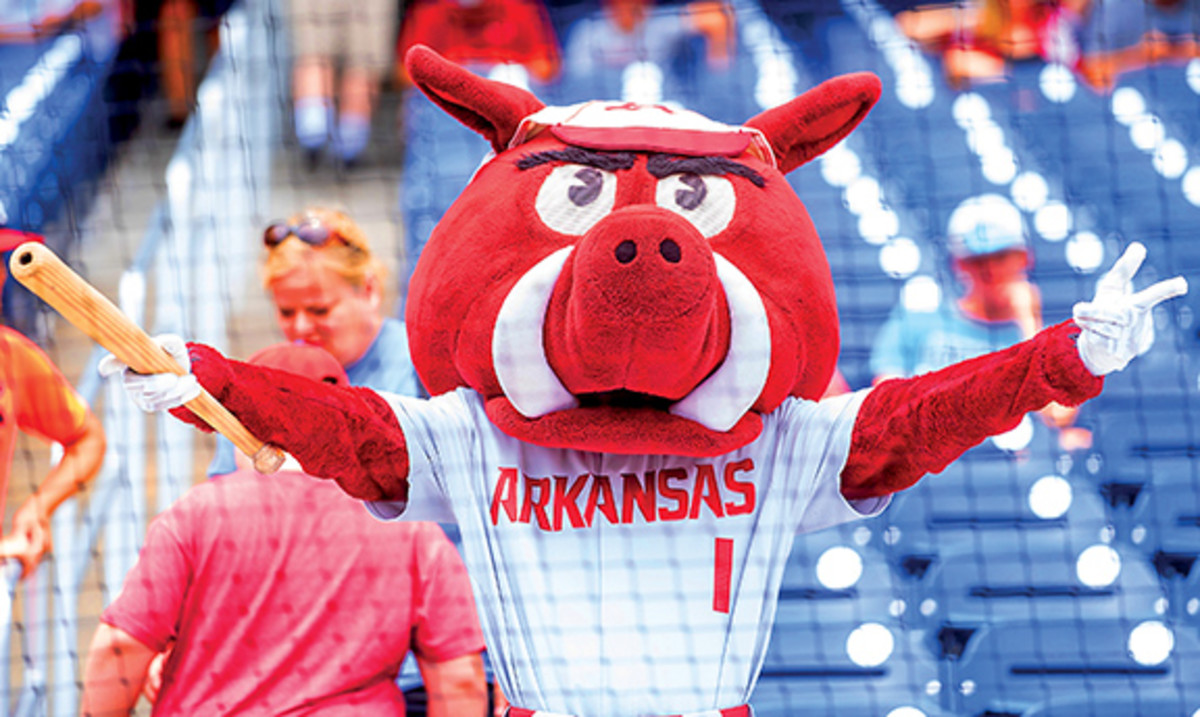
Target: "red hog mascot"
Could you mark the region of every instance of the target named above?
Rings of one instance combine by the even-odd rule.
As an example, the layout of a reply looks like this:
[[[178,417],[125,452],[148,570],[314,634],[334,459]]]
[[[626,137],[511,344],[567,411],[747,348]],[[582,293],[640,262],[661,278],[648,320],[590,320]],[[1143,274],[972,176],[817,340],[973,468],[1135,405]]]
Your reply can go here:
[[[834,370],[839,341],[833,284],[817,231],[783,175],[835,145],[861,121],[881,92],[877,78],[864,74],[838,77],[735,128],[676,108],[603,102],[548,108],[524,90],[482,79],[418,46],[406,58],[415,83],[446,111],[487,138],[495,151],[437,226],[411,281],[407,315],[413,362],[433,398],[422,400],[327,386],[233,361],[200,344],[174,353],[192,372],[184,379],[125,375],[131,394],[149,407],[178,406],[192,375],[260,437],[291,452],[309,473],[330,477],[381,517],[457,522],[494,666],[515,715],[743,715],[765,655],[784,565],[795,535],[878,513],[897,492],[1051,401],[1074,406],[1100,392],[1103,376],[1150,347],[1153,305],[1187,289],[1180,277],[1133,294],[1130,281],[1145,252],[1136,244],[1100,284],[1096,300],[1076,306],[1076,319],[1046,329],[1028,342],[933,373],[818,402]]]

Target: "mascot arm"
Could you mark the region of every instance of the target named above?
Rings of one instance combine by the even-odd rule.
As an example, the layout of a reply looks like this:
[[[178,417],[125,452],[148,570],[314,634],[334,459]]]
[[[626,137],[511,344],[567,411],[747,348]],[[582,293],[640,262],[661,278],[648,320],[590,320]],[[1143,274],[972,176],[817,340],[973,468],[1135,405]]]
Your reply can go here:
[[[842,473],[842,493],[847,499],[856,500],[887,495],[911,486],[927,473],[938,473],[962,454],[988,437],[1014,428],[1026,413],[1040,409],[1052,401],[1073,407],[1100,393],[1104,379],[1093,375],[1084,365],[1076,345],[1081,329],[1071,320],[1049,328],[1017,345],[913,378],[888,380],[875,387],[864,400],[853,430],[849,455]]]
[[[296,458],[308,474],[335,480],[348,495],[364,500],[407,501],[409,464],[405,438],[393,410],[381,396],[370,389],[333,386],[282,371],[231,360],[204,344],[188,343],[191,370],[202,386],[244,423],[257,438],[280,447]],[[212,427],[182,405],[170,411],[178,418],[210,432]]]

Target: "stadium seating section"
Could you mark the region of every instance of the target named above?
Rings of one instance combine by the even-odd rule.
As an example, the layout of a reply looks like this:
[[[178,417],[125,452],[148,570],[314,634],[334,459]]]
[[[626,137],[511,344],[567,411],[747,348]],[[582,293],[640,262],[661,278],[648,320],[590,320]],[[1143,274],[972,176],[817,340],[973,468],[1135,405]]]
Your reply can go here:
[[[987,441],[944,471],[897,496],[885,515],[856,525],[797,537],[785,574],[772,642],[754,697],[757,717],[804,715],[903,717],[948,715],[1111,716],[1200,714],[1200,335],[1200,281],[1189,296],[1156,309],[1157,344],[1127,371],[1109,378],[1103,395],[1083,408],[1077,423],[1093,432],[1093,448],[1064,454],[1051,430],[1034,417],[1009,441]],[[676,102],[732,124],[755,115],[778,87],[795,94],[834,74],[862,70],[878,73],[886,88],[878,107],[844,144],[858,161],[853,177],[875,183],[878,201],[920,253],[914,266],[896,268],[885,259],[886,240],[872,230],[834,167],[817,160],[789,175],[824,240],[836,284],[843,339],[839,368],[853,389],[870,385],[868,358],[874,336],[914,276],[932,278],[945,294],[956,292],[941,234],[951,210],[966,197],[986,192],[1015,194],[1014,176],[983,163],[984,131],[1010,151],[1018,171],[1043,179],[1047,195],[1025,207],[1047,324],[1067,319],[1073,303],[1091,297],[1096,277],[1129,241],[1142,241],[1150,250],[1143,281],[1178,274],[1200,278],[1200,163],[1188,174],[1156,170],[1155,142],[1146,150],[1131,127],[1145,119],[1200,158],[1200,66],[1163,65],[1123,75],[1113,96],[1097,94],[1081,84],[1065,95],[1048,84],[1045,64],[1016,63],[1007,81],[954,91],[943,81],[938,56],[914,52],[890,21],[897,3],[735,0],[736,51],[727,70],[709,68],[702,39],[679,30],[680,4],[661,1],[651,15],[664,46],[640,48],[655,61],[633,66],[608,60],[596,2],[547,2],[562,45],[563,77],[530,88],[549,105],[620,96]],[[37,42],[0,46],[0,217],[6,225],[37,231],[63,212],[81,212],[111,150],[103,89],[116,51],[110,27],[99,19]],[[488,146],[415,91],[401,100],[405,151],[397,201],[410,269],[433,227],[485,157]],[[1032,210],[1060,202],[1072,222],[1065,228],[1053,213]],[[901,90],[915,75],[927,85],[926,95]],[[13,96],[36,100],[18,121]]]

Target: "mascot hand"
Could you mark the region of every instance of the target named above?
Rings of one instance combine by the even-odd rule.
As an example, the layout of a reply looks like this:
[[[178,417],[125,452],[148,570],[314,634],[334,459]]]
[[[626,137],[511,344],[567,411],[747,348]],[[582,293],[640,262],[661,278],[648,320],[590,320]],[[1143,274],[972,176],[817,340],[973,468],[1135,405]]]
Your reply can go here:
[[[187,346],[181,337],[171,334],[164,334],[153,339],[187,372],[183,375],[169,374],[142,374],[135,372],[113,355],[107,355],[99,362],[98,371],[105,378],[121,372],[124,388],[136,405],[144,411],[153,412],[168,410],[180,406],[200,395],[201,388],[195,376],[191,374]]]
[[[1132,279],[1145,258],[1147,249],[1141,244],[1136,242],[1131,244],[1109,272],[1098,281],[1096,296],[1091,302],[1078,302],[1073,309],[1074,320],[1083,329],[1078,339],[1079,354],[1086,368],[1094,375],[1101,376],[1124,368],[1131,360],[1149,349],[1154,339],[1152,309],[1161,302],[1187,292],[1187,281],[1179,276],[1159,282],[1139,292],[1132,292]]]

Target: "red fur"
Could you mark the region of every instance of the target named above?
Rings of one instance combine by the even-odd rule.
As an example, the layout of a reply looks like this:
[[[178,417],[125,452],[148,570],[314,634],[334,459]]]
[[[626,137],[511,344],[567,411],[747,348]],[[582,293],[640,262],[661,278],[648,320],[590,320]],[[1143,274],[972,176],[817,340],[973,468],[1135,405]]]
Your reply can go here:
[[[728,350],[729,314],[707,242],[686,220],[658,207],[633,206],[617,210],[600,222],[567,261],[546,316],[546,334],[557,339],[547,344],[547,356],[557,375],[577,394],[623,389],[678,401],[718,366]],[[627,266],[613,260],[617,245],[631,241],[642,260]],[[672,239],[682,248],[680,261],[672,266],[659,255],[660,241]]]
[[[469,385],[489,400],[504,396],[492,367],[491,340],[497,313],[515,282],[539,261],[565,245],[583,247],[595,239],[569,236],[549,229],[536,214],[532,201],[554,166],[547,164],[520,170],[519,160],[543,151],[567,149],[553,137],[544,135],[500,155],[484,166],[435,228],[410,283],[406,315],[413,363],[431,394]],[[781,174],[764,162],[746,154],[736,159],[766,180],[761,187],[749,178],[725,175],[735,189],[738,209],[728,228],[699,244],[722,254],[753,282],[764,302],[772,334],[771,370],[753,411],[761,415],[775,409],[787,395],[819,398],[833,373],[839,347],[837,311],[831,276],[822,246],[806,210]],[[561,276],[548,314],[545,343],[550,362],[573,393],[621,388],[674,398],[698,384],[720,361],[728,345],[728,319],[722,291],[715,298],[704,285],[688,288],[709,298],[697,299],[692,323],[671,328],[669,341],[654,339],[663,325],[643,302],[639,313],[584,316],[588,303],[574,293],[600,280],[573,268]],[[643,154],[632,169],[618,170],[617,211],[637,212],[645,220],[633,223],[631,241],[650,241],[658,230],[673,231],[677,218],[654,204],[655,178],[647,170]],[[719,436],[695,423],[685,431],[643,423],[632,432],[661,437],[646,452],[707,455],[713,445],[729,446],[749,435],[739,431]],[[556,416],[554,421],[508,421],[497,424],[512,436],[540,445],[559,445],[561,430],[584,437],[597,414]],[[597,290],[603,293],[666,297],[678,282],[665,276],[666,266],[614,285]],[[675,381],[650,392],[636,380],[617,386],[615,365],[629,363],[628,376]],[[628,452],[627,444],[595,434],[580,449]],[[583,356],[608,353],[611,365],[594,365]],[[661,413],[637,415],[649,422],[665,416]],[[610,416],[601,421],[607,425],[631,418]],[[606,232],[612,225],[602,221],[593,231]],[[603,340],[584,346],[584,337]]]
[[[506,148],[522,118],[543,106],[532,95],[475,76],[423,48],[413,48],[405,59],[416,84],[443,108],[489,140],[498,155],[485,165],[440,221],[424,250],[409,286],[407,317],[413,362],[425,385],[434,394],[469,385],[497,407],[492,419],[509,434],[537,445],[563,445],[567,435],[579,438],[574,448],[631,453],[629,435],[643,452],[708,455],[718,446],[733,449],[758,434],[758,415],[774,410],[787,395],[819,398],[833,374],[839,347],[837,314],[831,277],[823,248],[805,208],[776,167],[750,147],[733,159],[743,167],[724,175],[734,187],[738,209],[726,229],[704,239],[671,212],[655,206],[660,156],[651,172],[646,169],[655,148],[668,147],[707,168],[703,155],[734,153],[721,142],[749,143],[746,132],[705,135],[658,129],[603,133],[601,146],[593,146],[596,132],[559,124],[512,149]],[[619,390],[671,401],[687,394],[720,364],[729,346],[729,318],[723,290],[713,277],[712,262],[697,255],[711,247],[749,277],[763,300],[772,334],[770,373],[752,409],[756,420],[721,434],[658,411],[621,411],[616,407],[577,409],[529,420],[514,411],[504,396],[492,366],[491,339],[499,308],[518,278],[550,253],[572,244],[577,248],[555,289],[545,324],[546,357],[568,391],[578,395]],[[819,155],[855,128],[878,97],[881,83],[873,76],[858,73],[826,82],[784,106],[764,112],[747,123],[764,133],[783,172]],[[614,212],[583,236],[569,236],[550,229],[535,212],[534,201],[546,177],[574,150],[571,140],[590,147],[637,153],[633,168],[613,170],[618,182]],[[612,245],[627,239],[639,243],[641,256],[652,255],[655,242],[672,234],[686,250],[684,266],[639,266],[625,272],[602,262]],[[542,152],[566,153],[555,163],[520,162]]]
[[[878,99],[881,92],[881,83],[877,77],[868,73],[854,73],[833,78],[789,102],[764,112],[746,122],[746,126],[758,128],[766,135],[776,155],[780,171],[786,174],[828,150],[847,135],[858,125]]]
[[[1104,381],[1090,373],[1081,362],[1075,342],[1081,329],[1069,320],[1045,330],[1023,343],[917,377],[884,381],[867,396],[855,424],[848,463],[842,473],[842,494],[853,500],[890,494],[909,487],[927,473],[938,473],[968,449],[992,435],[1013,429],[1026,413],[1041,409],[1053,400],[1071,407],[1099,394]]]
[[[511,85],[482,78],[445,59],[424,45],[414,45],[405,54],[405,65],[410,76],[433,101],[465,125],[484,136],[497,153],[506,149],[519,123],[524,117],[541,109],[545,105],[529,92]]]
[[[204,388],[243,422],[260,440],[280,447],[296,458],[308,474],[335,480],[350,495],[365,500],[407,500],[408,459],[405,439],[392,408],[382,397],[368,389],[334,386],[287,372],[230,360],[204,344],[188,343],[192,372]],[[172,410],[173,415],[204,430],[213,430],[201,419],[184,407]]]
[[[568,412],[557,412],[538,419],[526,419],[514,410],[504,397],[488,400],[485,407],[489,420],[500,430],[512,436],[535,435],[539,437],[539,446],[601,452],[613,454],[638,455],[663,453],[663,445],[676,446],[675,456],[712,457],[723,455],[753,441],[762,432],[762,419],[757,413],[749,412],[729,431],[721,433],[710,431],[695,423],[655,409],[583,408]]]

